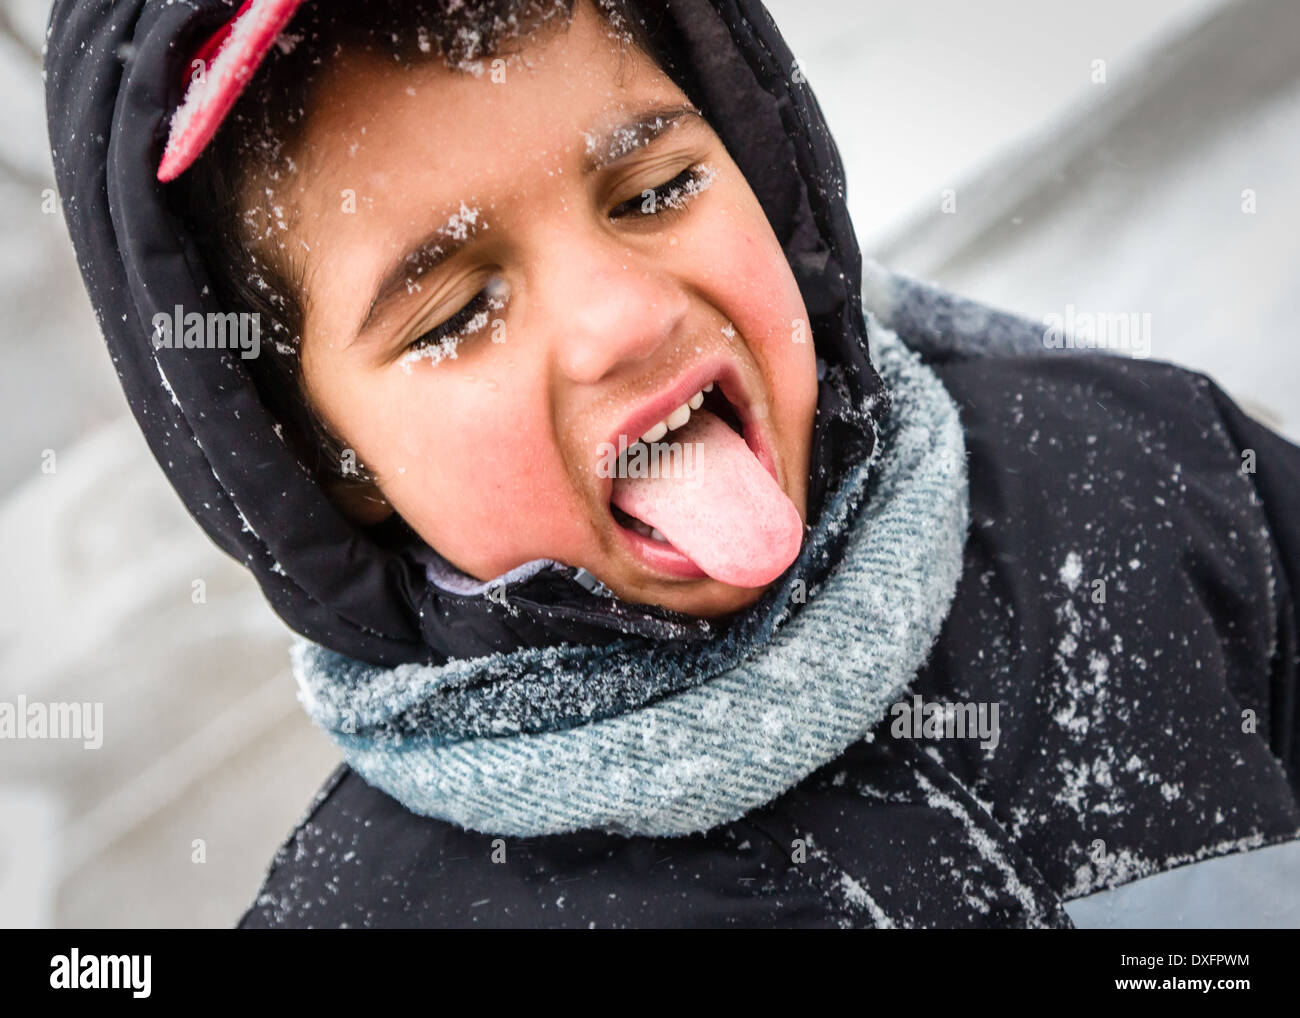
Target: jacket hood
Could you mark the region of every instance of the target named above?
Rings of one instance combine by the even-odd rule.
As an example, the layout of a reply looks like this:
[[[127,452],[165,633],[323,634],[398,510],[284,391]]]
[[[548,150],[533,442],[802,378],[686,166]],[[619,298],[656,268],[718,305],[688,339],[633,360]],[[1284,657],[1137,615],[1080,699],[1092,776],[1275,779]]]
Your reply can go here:
[[[346,519],[280,436],[237,350],[183,350],[151,343],[153,315],[175,308],[221,313],[203,261],[157,172],[193,53],[236,12],[228,0],[56,0],[49,21],[45,62],[48,125],[56,178],[77,259],[128,403],[156,458],[192,515],[223,550],[248,565],[277,614],[295,631],[330,650],[377,665],[430,662],[567,641],[601,643],[613,638],[695,640],[715,636],[722,624],[616,599],[584,570],[544,560],[513,570],[492,583],[468,586],[433,582],[427,563]],[[766,9],[755,0],[655,0],[657,42],[672,57],[672,74],[718,133],[758,198],[786,254],[806,303],[819,362],[820,390],[808,508],[810,525],[821,516],[828,489],[875,448],[877,426],[888,410],[888,396],[870,361],[861,298],[862,261],[846,206],[842,164],[815,97]]]

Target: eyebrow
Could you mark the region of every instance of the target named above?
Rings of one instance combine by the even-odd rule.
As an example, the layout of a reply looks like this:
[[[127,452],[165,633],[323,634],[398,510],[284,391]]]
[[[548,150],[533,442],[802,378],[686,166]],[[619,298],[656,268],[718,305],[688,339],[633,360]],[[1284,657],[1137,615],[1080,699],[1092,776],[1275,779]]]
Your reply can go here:
[[[390,265],[376,288],[364,317],[354,332],[354,339],[369,329],[397,299],[407,294],[420,278],[471,244],[486,226],[479,223],[477,210],[468,209],[462,201],[460,209]],[[656,140],[677,124],[693,119],[705,124],[702,113],[690,103],[650,107],[639,111],[630,119],[601,132],[588,132],[585,136],[586,148],[582,173],[589,174],[613,165]]]
[[[586,158],[583,172],[588,173],[605,168],[650,143],[684,120],[694,118],[703,123],[701,112],[689,103],[654,107],[640,111],[631,120],[618,124],[601,134],[587,133],[586,138]]]

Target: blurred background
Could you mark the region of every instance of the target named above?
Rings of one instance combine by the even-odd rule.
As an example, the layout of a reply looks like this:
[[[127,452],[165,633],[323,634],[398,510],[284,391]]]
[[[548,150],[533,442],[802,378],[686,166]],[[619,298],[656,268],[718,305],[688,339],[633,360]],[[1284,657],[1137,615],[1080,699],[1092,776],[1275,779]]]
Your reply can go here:
[[[269,861],[339,757],[297,705],[286,655],[290,638],[247,575],[212,546],[180,506],[133,423],[106,356],[52,192],[40,66],[47,0],[0,0],[0,278],[0,543],[0,701],[103,702],[105,741],[98,750],[74,742],[0,740],[0,926],[231,926],[253,898]],[[1151,356],[1207,371],[1250,411],[1295,441],[1300,440],[1300,358],[1294,344],[1300,296],[1300,4],[1293,0],[984,0],[770,0],[769,7],[819,98],[846,162],[850,203],[865,252],[885,265],[1037,319],[1067,310],[1151,314]],[[198,579],[207,587],[204,603],[191,598]]]

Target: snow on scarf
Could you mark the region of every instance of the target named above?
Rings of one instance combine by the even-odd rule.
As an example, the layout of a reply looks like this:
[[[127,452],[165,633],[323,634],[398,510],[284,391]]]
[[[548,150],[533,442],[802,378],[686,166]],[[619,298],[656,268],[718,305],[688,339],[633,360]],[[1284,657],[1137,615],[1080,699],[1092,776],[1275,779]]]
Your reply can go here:
[[[692,644],[578,646],[566,644],[431,665],[371,666],[301,640],[292,653],[300,701],[363,778],[417,812],[489,834],[533,836],[591,828],[632,835],[671,836],[706,830],[769,802],[873,729],[924,662],[946,615],[959,577],[969,509],[964,445],[956,408],[936,376],[888,330],[869,318],[872,347],[893,402],[874,456],[850,469],[773,597],[764,597],[715,640]],[[847,531],[842,558],[817,587],[805,586],[819,556]]]

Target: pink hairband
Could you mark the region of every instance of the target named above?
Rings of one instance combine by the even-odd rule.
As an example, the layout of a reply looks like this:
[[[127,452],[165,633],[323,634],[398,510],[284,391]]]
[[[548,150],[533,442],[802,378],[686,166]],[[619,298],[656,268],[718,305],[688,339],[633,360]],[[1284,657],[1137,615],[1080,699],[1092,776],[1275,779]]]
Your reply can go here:
[[[215,134],[262,61],[303,0],[245,0],[234,17],[207,40],[194,55],[190,67],[199,61],[201,73],[194,76],[181,103],[172,116],[168,138],[157,173],[160,182],[172,181],[194,163]]]

